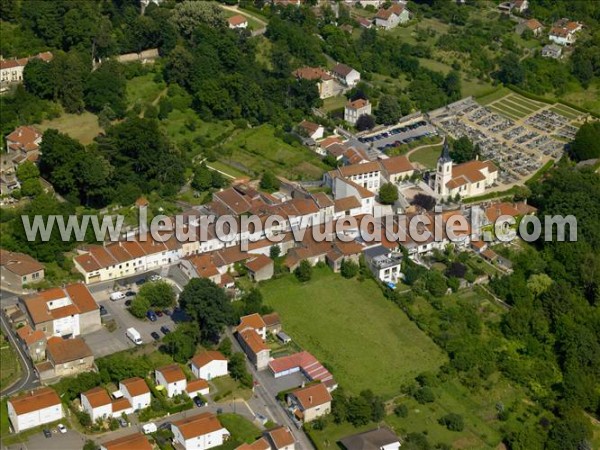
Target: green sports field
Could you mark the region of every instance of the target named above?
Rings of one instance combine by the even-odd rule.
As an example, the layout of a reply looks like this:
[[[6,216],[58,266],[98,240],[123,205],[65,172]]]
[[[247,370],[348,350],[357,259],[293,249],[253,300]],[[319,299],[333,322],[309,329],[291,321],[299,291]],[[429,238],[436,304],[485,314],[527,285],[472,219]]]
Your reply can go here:
[[[291,275],[265,283],[260,287],[266,303],[280,313],[285,331],[301,346],[312,353],[331,370],[339,384],[352,393],[356,394],[365,389],[371,389],[377,394],[389,398],[399,395],[402,385],[423,371],[435,371],[447,359],[442,351],[394,304],[385,298],[377,285],[371,279],[361,282],[356,279],[347,280],[325,268],[315,268],[311,282],[302,284]]]

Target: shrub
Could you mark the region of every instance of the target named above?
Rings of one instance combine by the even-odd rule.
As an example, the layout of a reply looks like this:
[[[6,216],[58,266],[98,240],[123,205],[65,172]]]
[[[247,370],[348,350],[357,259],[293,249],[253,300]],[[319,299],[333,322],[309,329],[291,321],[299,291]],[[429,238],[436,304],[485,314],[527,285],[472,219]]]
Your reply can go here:
[[[394,414],[399,417],[404,418],[408,416],[408,411],[409,413],[408,407],[404,404],[399,404],[401,405],[397,405],[394,409]]]
[[[458,432],[464,430],[464,421],[462,416],[458,414],[454,413],[449,413],[438,420],[439,424],[446,426],[446,428],[452,431],[456,431]]]
[[[434,402],[435,398],[434,394],[431,388],[430,388],[426,386],[419,389],[414,393],[414,397],[417,402],[421,404],[430,403]]]

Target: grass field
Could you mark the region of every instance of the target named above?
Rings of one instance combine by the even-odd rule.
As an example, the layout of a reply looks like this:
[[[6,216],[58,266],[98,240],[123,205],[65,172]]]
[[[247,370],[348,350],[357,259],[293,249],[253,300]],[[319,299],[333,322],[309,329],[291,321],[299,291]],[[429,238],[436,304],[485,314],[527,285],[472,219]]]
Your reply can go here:
[[[258,428],[244,417],[234,414],[225,413],[218,416],[218,418],[222,425],[230,432],[231,436],[227,443],[215,448],[215,450],[233,450],[243,443],[250,443],[260,436],[261,432]]]
[[[230,166],[219,161],[209,162],[206,163],[209,168],[218,170],[229,175],[234,178],[247,178],[247,174],[244,173]]]
[[[486,105],[500,99],[504,97],[512,92],[508,88],[502,87],[483,96],[477,98],[477,102],[482,105]]]
[[[174,140],[177,144],[186,141],[191,141],[200,137],[207,140],[213,140],[233,131],[234,127],[232,123],[228,121],[208,122],[200,120],[195,112],[191,109],[187,109],[183,111],[179,110],[175,110],[170,113],[167,119],[162,122],[170,138]],[[190,119],[194,124],[191,130],[187,123]]]
[[[322,109],[328,112],[338,109],[344,108],[344,107],[348,100],[344,95],[340,95],[331,97],[324,99]]]
[[[285,331],[301,346],[312,353],[330,368],[338,383],[350,392],[356,394],[365,389],[371,389],[377,394],[390,398],[399,394],[402,384],[412,379],[418,374],[425,371],[435,371],[446,359],[441,350],[395,305],[384,298],[377,285],[372,281],[347,280],[325,268],[315,268],[311,282],[302,285],[291,275],[260,285],[266,303],[280,313]]]
[[[133,78],[127,81],[126,92],[128,103],[131,106],[137,103],[145,104],[154,102],[165,88],[166,87],[164,83],[158,83],[154,81],[155,73],[148,73],[148,74]]]
[[[299,144],[291,145],[276,136],[274,127],[266,124],[254,128],[241,131],[233,136],[222,145],[224,152],[221,161],[227,164],[234,162],[236,167],[245,167],[249,173],[257,175],[266,170],[288,177],[303,177],[309,179],[319,179],[326,168],[317,155]]]
[[[411,162],[416,162],[421,164],[427,168],[433,168],[436,166],[442,147],[441,145],[432,147],[428,147],[417,150],[408,157]]]
[[[0,391],[10,386],[15,381],[16,381],[20,373],[20,369],[19,360],[14,349],[4,335],[4,333],[0,333]]]
[[[213,399],[217,397],[219,402],[223,402],[238,399],[247,400],[252,397],[252,393],[251,389],[242,387],[237,381],[228,376],[224,376],[212,379],[209,383],[217,390],[212,395]]]
[[[56,119],[43,121],[39,126],[41,131],[45,131],[50,128],[55,129],[70,136],[85,145],[90,144],[96,136],[104,130],[99,126],[97,116],[87,111],[79,115],[64,113]]]

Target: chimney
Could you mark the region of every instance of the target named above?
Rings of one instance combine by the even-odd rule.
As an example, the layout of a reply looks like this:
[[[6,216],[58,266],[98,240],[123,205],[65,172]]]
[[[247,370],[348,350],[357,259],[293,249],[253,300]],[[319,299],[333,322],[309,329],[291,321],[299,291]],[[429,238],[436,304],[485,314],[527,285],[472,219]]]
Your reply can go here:
[[[312,404],[313,403],[313,399],[312,394],[310,397],[309,395],[308,401],[309,399],[309,404]]]

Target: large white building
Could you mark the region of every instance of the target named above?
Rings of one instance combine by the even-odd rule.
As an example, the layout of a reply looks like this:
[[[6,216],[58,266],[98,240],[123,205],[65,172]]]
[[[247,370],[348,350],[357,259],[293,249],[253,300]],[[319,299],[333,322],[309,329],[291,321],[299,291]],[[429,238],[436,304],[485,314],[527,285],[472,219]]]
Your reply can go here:
[[[155,374],[156,384],[165,389],[169,398],[179,395],[185,392],[187,387],[187,380],[181,368],[178,364],[170,364],[172,365],[165,366],[155,370]]]
[[[48,423],[58,421],[64,417],[61,400],[54,390],[48,387],[44,387],[16,397],[9,399],[7,403],[8,415],[10,421],[13,429],[16,433]]]
[[[182,448],[186,450],[205,450],[222,445],[229,437],[230,433],[226,428],[222,426],[217,417],[211,413],[207,412],[188,418],[171,423],[171,430],[173,434],[173,442],[177,448]]]
[[[119,389],[126,399],[127,398],[135,411],[149,407],[151,403],[151,392],[144,379],[137,377],[133,377],[119,382]]]
[[[487,188],[494,184],[498,176],[498,170],[492,161],[482,161],[476,160],[454,165],[450,157],[448,144],[446,140],[443,146],[442,153],[438,160],[436,172],[431,179],[431,186],[437,196],[440,198],[454,197],[458,195],[462,198],[475,196],[483,194]]]
[[[349,101],[345,106],[344,115],[344,120],[350,124],[354,126],[357,122],[359,117],[363,115],[370,115],[372,112],[372,106],[370,102],[366,99],[358,99],[353,101]]]
[[[81,394],[81,406],[84,411],[89,414],[92,422],[96,422],[99,419],[104,420],[113,417],[118,417],[123,414],[129,414],[133,413],[133,408],[128,398],[123,397],[112,399],[104,388],[96,387]]]

